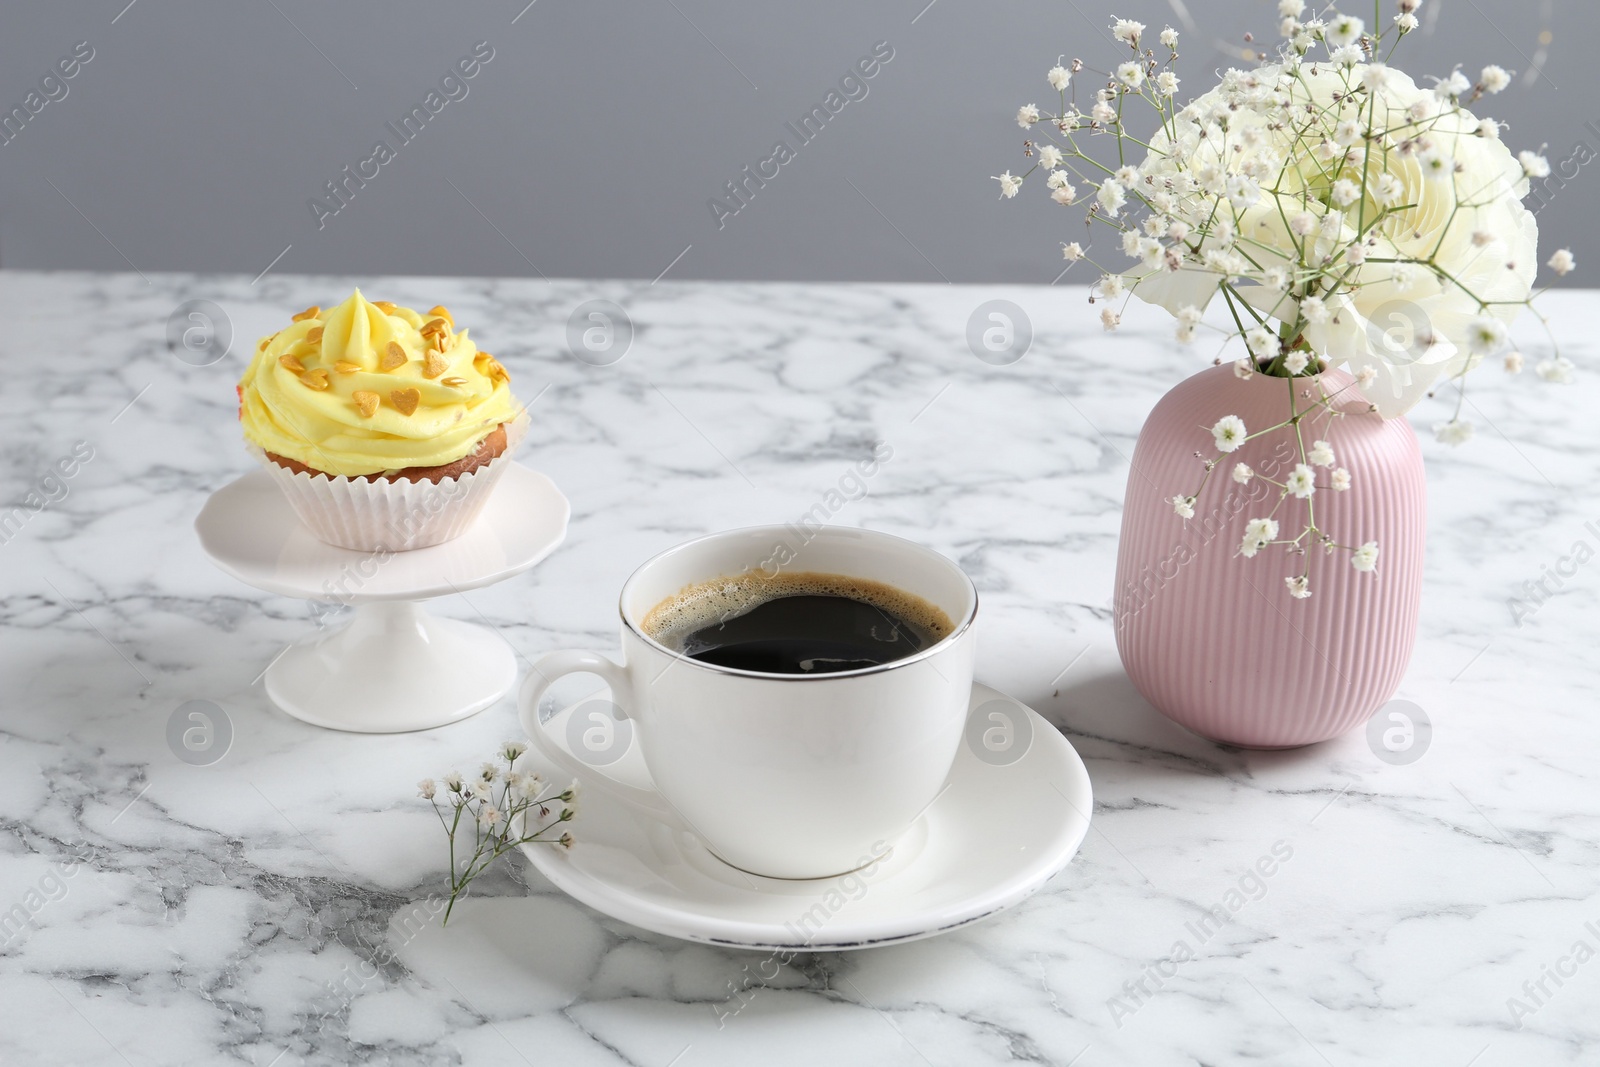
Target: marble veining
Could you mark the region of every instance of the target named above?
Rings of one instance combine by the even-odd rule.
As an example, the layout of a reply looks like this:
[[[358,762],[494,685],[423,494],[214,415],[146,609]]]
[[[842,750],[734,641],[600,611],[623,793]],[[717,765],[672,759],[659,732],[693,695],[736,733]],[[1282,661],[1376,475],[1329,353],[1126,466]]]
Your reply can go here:
[[[0,1005],[0,1064],[748,1064],[1441,1064],[1447,1067],[1595,1063],[1600,1051],[1600,732],[1594,663],[1600,539],[1593,292],[1556,292],[1544,305],[1581,377],[1565,387],[1485,369],[1468,395],[1477,439],[1452,450],[1425,433],[1448,409],[1442,397],[1414,412],[1430,467],[1429,546],[1420,644],[1400,695],[1423,708],[1435,727],[1430,749],[1408,766],[1380,762],[1361,732],[1298,752],[1223,750],[1164,721],[1133,692],[1117,662],[1108,613],[1126,459],[1160,392],[1216,353],[1176,348],[1160,315],[1131,306],[1119,336],[1101,334],[1081,289],[904,286],[187,276],[0,272],[5,420],[0,432],[0,500],[30,504],[0,539]],[[251,466],[237,435],[233,384],[255,339],[307,304],[336,301],[358,281],[373,298],[444,305],[508,366],[534,420],[520,459],[554,478],[574,504],[569,543],[529,575],[434,604],[435,612],[489,623],[525,662],[550,648],[615,648],[614,597],[628,571],[658,549],[720,527],[797,520],[880,442],[893,454],[830,519],[915,537],[952,556],[975,577],[983,599],[978,677],[1045,713],[1087,760],[1098,804],[1089,838],[1070,867],[1021,906],[927,942],[790,959],[673,941],[591,913],[517,861],[487,876],[442,931],[443,836],[412,783],[453,766],[473,766],[517,726],[510,698],[469,722],[424,734],[375,736],[323,732],[274,711],[258,679],[279,648],[317,623],[309,605],[245,588],[206,562],[190,526],[207,493]],[[625,305],[637,329],[630,352],[613,366],[589,366],[566,352],[568,314],[597,296]],[[1027,356],[1005,368],[979,362],[963,339],[972,309],[997,296],[1026,308],[1036,333]],[[233,351],[212,366],[187,366],[167,349],[167,315],[189,298],[215,300],[232,321]],[[209,767],[181,762],[166,741],[169,716],[188,700],[214,701],[232,723],[231,747]],[[1542,343],[1523,323],[1530,367]]]

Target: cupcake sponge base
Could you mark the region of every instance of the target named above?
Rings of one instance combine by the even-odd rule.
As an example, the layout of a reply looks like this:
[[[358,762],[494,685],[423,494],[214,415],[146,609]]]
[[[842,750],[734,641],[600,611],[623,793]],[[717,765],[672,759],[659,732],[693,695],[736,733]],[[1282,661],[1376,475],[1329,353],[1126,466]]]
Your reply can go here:
[[[461,536],[479,515],[495,484],[512,461],[513,450],[527,429],[526,415],[502,426],[494,432],[503,435],[498,453],[485,462],[482,448],[457,463],[470,465],[461,474],[447,475],[440,473],[458,465],[423,469],[436,475],[408,479],[403,471],[386,478],[332,476],[271,455],[256,447],[251,448],[285,494],[299,518],[316,537],[326,543],[357,551],[402,551],[433,546]]]

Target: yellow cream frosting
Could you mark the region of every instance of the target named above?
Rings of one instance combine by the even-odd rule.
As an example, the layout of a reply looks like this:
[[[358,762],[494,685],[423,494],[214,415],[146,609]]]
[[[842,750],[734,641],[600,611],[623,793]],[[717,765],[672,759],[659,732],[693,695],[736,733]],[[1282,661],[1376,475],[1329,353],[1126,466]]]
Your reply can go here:
[[[240,418],[245,438],[262,448],[331,475],[355,476],[452,463],[469,454],[498,425],[512,421],[520,412],[504,368],[490,355],[479,351],[464,329],[457,332],[449,311],[439,306],[424,314],[388,303],[372,303],[357,290],[344,302],[330,310],[306,309],[286,329],[262,339],[239,384]]]

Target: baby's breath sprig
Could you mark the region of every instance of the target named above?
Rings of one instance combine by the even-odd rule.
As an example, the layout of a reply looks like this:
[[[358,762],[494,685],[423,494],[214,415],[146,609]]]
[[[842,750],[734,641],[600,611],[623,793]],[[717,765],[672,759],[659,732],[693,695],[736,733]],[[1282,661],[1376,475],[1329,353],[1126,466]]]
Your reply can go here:
[[[1374,572],[1380,549],[1375,540],[1357,545],[1340,544],[1318,526],[1314,496],[1319,489],[1343,493],[1351,488],[1351,473],[1338,463],[1332,443],[1315,437],[1307,447],[1307,434],[1318,422],[1343,416],[1335,402],[1357,382],[1329,393],[1321,378],[1311,378],[1310,386],[1290,380],[1290,416],[1281,422],[1252,432],[1237,415],[1225,415],[1209,429],[1217,452],[1209,457],[1197,452],[1204,471],[1194,492],[1172,497],[1169,502],[1180,519],[1193,519],[1195,503],[1214,472],[1223,465],[1226,457],[1251,440],[1288,429],[1293,432],[1301,460],[1281,482],[1258,472],[1243,462],[1234,463],[1230,480],[1243,486],[1258,480],[1279,490],[1272,509],[1264,516],[1250,518],[1236,554],[1250,559],[1269,546],[1282,545],[1291,553],[1308,558],[1308,547],[1320,547],[1326,552],[1345,551],[1356,571]],[[1280,538],[1280,513],[1292,498],[1303,506],[1305,516],[1298,536]],[[1299,573],[1285,579],[1290,596],[1303,600],[1311,595],[1308,566],[1302,565]],[[1235,363],[1235,374],[1247,379],[1257,372],[1247,359]],[[1327,480],[1318,483],[1319,469],[1324,472]]]
[[[477,773],[467,778],[453,770],[437,782],[429,777],[418,782],[418,796],[431,802],[449,839],[451,892],[442,924],[447,923],[456,900],[465,893],[470,882],[506,852],[527,843],[551,844],[570,849],[576,841],[570,832],[553,833],[574,818],[579,786],[576,780],[563,790],[547,785],[539,775],[516,771],[515,762],[527,752],[527,745],[518,741],[505,741],[495,754],[504,764],[484,762]],[[464,820],[473,830],[473,847],[470,855],[457,859],[457,838]],[[447,818],[440,796],[440,786],[451,813]]]
[[[1039,170],[1053,203],[1085,208],[1085,224],[1114,230],[1132,269],[1106,267],[1075,240],[1061,245],[1067,263],[1087,262],[1101,272],[1090,292],[1105,330],[1116,330],[1131,295],[1162,306],[1177,319],[1177,341],[1190,344],[1203,326],[1246,343],[1245,371],[1290,379],[1288,417],[1260,434],[1292,427],[1299,459],[1279,498],[1303,500],[1308,519],[1298,536],[1280,539],[1276,517],[1255,519],[1241,555],[1278,543],[1295,552],[1346,548],[1358,570],[1372,570],[1376,545],[1337,546],[1317,524],[1311,499],[1321,450],[1303,434],[1306,417],[1333,410],[1321,384],[1323,371],[1342,364],[1354,374],[1371,411],[1395,418],[1447,383],[1456,387],[1455,410],[1434,430],[1442,442],[1462,443],[1473,429],[1461,416],[1467,372],[1500,353],[1507,373],[1520,372],[1524,357],[1510,347],[1509,324],[1536,297],[1537,227],[1521,200],[1551,169],[1539,151],[1512,152],[1500,141],[1501,125],[1466,108],[1509,87],[1512,74],[1491,64],[1474,81],[1457,69],[1425,89],[1392,64],[1395,46],[1418,26],[1419,0],[1394,0],[1398,12],[1385,25],[1381,0],[1373,4],[1373,25],[1328,7],[1308,16],[1305,0],[1278,0],[1280,45],[1274,54],[1247,49],[1252,69],[1227,69],[1216,86],[1183,106],[1178,103],[1179,34],[1168,26],[1150,43],[1144,23],[1113,19],[1112,35],[1127,51],[1106,71],[1064,56],[1045,76],[1058,101],[1055,108],[1021,107],[1015,121],[1030,132],[1022,147],[1027,169],[996,175],[1002,199],[1014,198]],[[1550,337],[1550,355],[1534,368],[1547,381],[1569,382],[1573,369]],[[1545,264],[1557,276],[1576,267],[1571,251],[1560,249]],[[1205,309],[1219,294],[1230,326],[1206,324]],[[1169,500],[1180,517],[1192,516],[1199,490]],[[1295,383],[1316,381],[1317,397],[1301,408]],[[1292,596],[1311,595],[1304,572],[1288,580]],[[1202,488],[1221,456],[1206,461]]]

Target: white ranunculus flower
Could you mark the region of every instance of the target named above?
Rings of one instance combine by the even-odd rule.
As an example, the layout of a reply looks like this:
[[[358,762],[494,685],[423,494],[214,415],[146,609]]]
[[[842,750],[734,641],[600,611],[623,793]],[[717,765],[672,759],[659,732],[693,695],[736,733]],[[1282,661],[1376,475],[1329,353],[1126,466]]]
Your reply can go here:
[[[1356,373],[1370,367],[1376,375],[1364,392],[1386,418],[1399,416],[1420,401],[1438,380],[1471,368],[1482,356],[1469,346],[1474,321],[1487,315],[1509,325],[1530,294],[1538,264],[1536,220],[1521,202],[1529,189],[1524,167],[1498,138],[1479,136],[1480,120],[1465,109],[1452,109],[1396,68],[1369,79],[1362,64],[1347,72],[1323,66],[1290,71],[1272,63],[1250,71],[1229,70],[1219,86],[1181,111],[1174,137],[1160,130],[1140,171],[1159,186],[1169,180],[1182,187],[1170,215],[1197,228],[1227,196],[1229,176],[1284,171],[1277,182],[1264,182],[1258,198],[1238,212],[1236,248],[1248,252],[1259,271],[1295,265],[1300,245],[1308,242],[1315,258],[1338,253],[1357,238],[1356,224],[1380,210],[1374,195],[1380,180],[1393,203],[1410,205],[1379,224],[1342,286],[1325,296],[1304,335],[1315,350]],[[1355,117],[1367,128],[1367,83],[1377,84],[1374,129],[1399,128],[1340,158],[1337,146],[1330,161],[1297,156],[1293,126],[1281,120],[1286,107],[1312,106],[1325,116],[1331,145],[1339,122]],[[1226,251],[1223,241],[1210,234],[1201,241],[1196,263],[1150,275],[1133,292],[1175,314],[1183,306],[1206,307],[1223,276],[1200,266],[1209,250]],[[1293,320],[1297,306],[1292,296],[1242,280],[1239,294],[1262,314]],[[1416,135],[1418,115],[1425,117],[1431,153],[1452,161],[1453,174],[1429,180],[1419,153],[1398,151],[1400,141]],[[1432,259],[1448,278],[1423,267],[1397,273],[1393,259]],[[1297,219],[1304,210],[1327,222],[1312,236]],[[1368,195],[1351,201],[1341,178],[1360,187],[1364,165]],[[1226,116],[1226,134],[1216,120]]]

